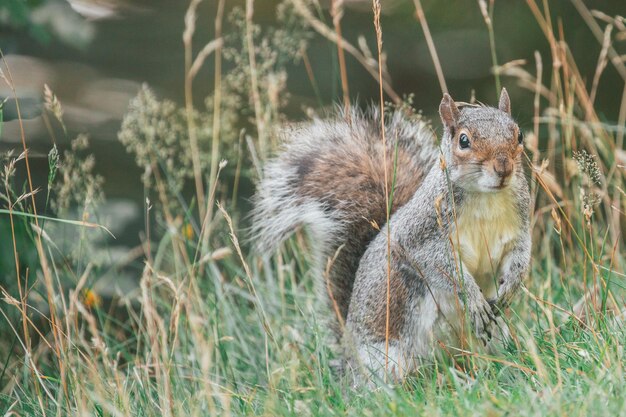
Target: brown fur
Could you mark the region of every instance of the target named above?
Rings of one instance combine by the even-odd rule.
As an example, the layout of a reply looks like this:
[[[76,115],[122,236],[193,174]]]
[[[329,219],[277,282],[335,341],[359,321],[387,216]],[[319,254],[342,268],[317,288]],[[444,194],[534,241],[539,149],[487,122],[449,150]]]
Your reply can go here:
[[[301,226],[307,226],[315,249],[315,269],[321,276],[317,290],[325,292],[321,295],[329,304],[330,310],[338,313],[339,318],[328,323],[339,337],[342,333],[340,324],[346,321],[356,274],[362,257],[370,243],[387,221],[387,197],[391,197],[395,169],[395,180],[391,214],[410,200],[435,162],[439,153],[431,129],[419,116],[404,110],[385,112],[383,119],[377,106],[363,111],[354,108],[348,116],[341,113],[327,120],[318,119],[299,125],[293,125],[283,131],[285,142],[284,150],[264,167],[264,176],[255,199],[254,220],[252,230],[258,251],[270,253],[287,237]],[[383,121],[386,134],[386,150],[381,137],[381,125]]]
[[[465,133],[470,138],[471,148],[464,150],[457,147],[453,147],[454,155],[460,161],[467,161],[472,160],[478,162],[493,162],[497,157],[504,156],[510,162],[515,161],[523,149],[523,147],[517,143],[517,131],[511,131],[511,140],[507,142],[499,144],[494,144],[493,142],[480,137],[479,133],[472,129],[462,128],[455,134],[454,141],[458,142],[461,134]]]
[[[338,242],[334,250],[344,244],[332,267],[338,278],[331,281],[332,296],[344,320],[347,316],[353,277],[358,267],[358,259],[368,244],[378,231],[372,226],[373,222],[381,228],[386,222],[385,171],[382,143],[372,143],[373,149],[343,149],[330,153],[311,156],[302,166],[299,190],[303,196],[310,197],[322,202],[330,208],[348,210],[352,219],[358,216],[362,220],[351,223],[345,234],[348,238],[343,242]],[[397,159],[394,151],[387,151],[387,162],[389,193],[393,179],[394,163],[396,167],[396,181],[393,197],[392,213],[410,199],[417,189],[430,166],[417,166],[406,150],[398,149]]]
[[[368,222],[374,219],[380,226],[386,221],[385,200],[385,176],[382,145],[376,151],[376,157],[362,149],[346,150],[346,154],[327,154],[314,156],[307,162],[305,171],[301,178],[301,191],[304,196],[316,198],[333,207],[350,205],[362,215]],[[400,206],[407,202],[418,187],[427,171],[423,173],[425,167],[413,166],[411,158],[405,151],[398,149],[396,181],[394,193],[394,204],[392,208]],[[387,162],[389,190],[391,191],[395,155],[388,151]],[[323,189],[319,184],[327,184]]]
[[[389,284],[389,340],[395,340],[399,339],[405,323],[406,311],[407,303],[409,299],[409,291],[404,282],[401,271],[393,271],[390,277]],[[371,314],[367,317],[365,325],[372,333],[372,337],[381,341],[386,340],[387,321],[386,323],[387,313],[387,304],[386,295],[387,291],[386,284],[375,290],[376,294],[380,294],[380,300],[371,306]]]
[[[480,137],[480,133],[474,129],[462,128],[455,132],[453,140],[458,143],[461,135],[465,134],[470,138],[471,147],[467,149],[462,149],[457,146],[452,147],[456,165],[461,165],[467,163],[473,163],[482,164],[488,167],[501,177],[503,182],[512,174],[515,165],[520,163],[520,157],[524,147],[517,142],[518,127],[511,131],[510,139],[501,143],[494,143],[486,138]]]

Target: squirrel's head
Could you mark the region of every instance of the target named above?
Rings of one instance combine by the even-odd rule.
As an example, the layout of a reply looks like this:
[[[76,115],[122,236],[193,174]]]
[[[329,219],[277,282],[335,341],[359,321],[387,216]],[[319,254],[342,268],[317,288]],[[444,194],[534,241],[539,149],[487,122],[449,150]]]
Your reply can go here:
[[[523,134],[511,116],[510,101],[507,91],[503,88],[501,92],[498,108],[469,105],[457,105],[447,93],[443,97],[439,109],[444,128],[442,146],[450,178],[453,183],[469,191],[494,192],[507,188],[514,180],[516,171],[521,169],[521,155],[523,151]]]

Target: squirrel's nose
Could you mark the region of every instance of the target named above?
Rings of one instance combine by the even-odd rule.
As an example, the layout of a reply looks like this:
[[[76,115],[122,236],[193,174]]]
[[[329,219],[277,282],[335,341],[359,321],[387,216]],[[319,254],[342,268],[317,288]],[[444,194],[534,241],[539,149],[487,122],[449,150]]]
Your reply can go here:
[[[512,161],[508,157],[504,156],[497,156],[494,162],[494,170],[497,175],[501,178],[506,178],[511,174],[513,166]]]

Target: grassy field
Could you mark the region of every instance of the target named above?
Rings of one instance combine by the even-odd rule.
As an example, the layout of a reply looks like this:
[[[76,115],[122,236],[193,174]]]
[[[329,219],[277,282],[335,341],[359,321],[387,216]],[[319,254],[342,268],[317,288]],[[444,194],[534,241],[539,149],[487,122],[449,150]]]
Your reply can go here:
[[[249,251],[239,184],[257,179],[265,161],[277,147],[275,131],[287,120],[283,110],[288,99],[286,65],[296,59],[309,71],[305,46],[314,35],[336,46],[345,105],[351,105],[345,59],[357,61],[379,82],[382,99],[401,105],[401,96],[393,90],[381,63],[384,26],[370,56],[341,37],[341,16],[325,20],[306,0],[285,0],[279,8],[280,24],[264,31],[253,23],[254,1],[233,12],[218,0],[214,39],[195,55],[192,46],[198,1],[192,1],[185,20],[186,73],[184,106],[159,98],[146,85],[130,104],[118,137],[143,170],[145,227],[141,245],[119,265],[139,264],[137,290],[108,300],[92,289],[103,270],[101,241],[109,235],[97,215],[103,200],[102,179],[95,175],[86,137],[72,138],[72,147],[60,155],[54,148],[49,155],[48,189],[34,190],[30,176],[24,185],[15,181],[16,170],[28,171],[28,138],[23,136],[23,147],[2,159],[0,216],[6,221],[0,239],[11,240],[12,252],[1,256],[14,264],[7,280],[0,281],[0,414],[7,416],[188,416],[221,415],[320,416],[438,415],[583,416],[626,415],[626,346],[625,263],[626,200],[624,136],[626,132],[626,68],[615,48],[626,39],[626,21],[588,10],[580,1],[572,1],[589,27],[583,29],[598,40],[599,60],[593,74],[581,74],[546,5],[527,1],[550,46],[551,57],[531,56],[528,62],[499,63],[492,43],[495,88],[505,82],[534,96],[533,123],[526,132],[526,167],[533,195],[533,255],[530,276],[506,315],[513,334],[513,344],[495,356],[469,351],[463,365],[442,364],[412,377],[399,387],[382,384],[376,389],[353,389],[332,370],[337,355],[325,344],[323,322],[315,294],[306,233],[298,233],[270,260]],[[598,114],[594,101],[605,69],[616,70],[622,80],[613,93],[621,96],[621,106],[610,114]],[[195,106],[193,80],[208,56],[214,66],[214,90],[202,108]],[[47,119],[64,127],[62,99],[46,88],[45,103]],[[479,1],[487,29],[493,42],[492,3]],[[431,38],[419,0],[414,1],[426,39]],[[12,85],[11,70],[2,59],[2,82]],[[222,36],[222,23],[229,17],[235,30]],[[35,194],[46,194],[45,207],[35,204]],[[445,74],[439,69],[439,82],[445,90]],[[434,43],[430,51],[435,64],[438,60]],[[375,14],[371,29],[381,28]]]

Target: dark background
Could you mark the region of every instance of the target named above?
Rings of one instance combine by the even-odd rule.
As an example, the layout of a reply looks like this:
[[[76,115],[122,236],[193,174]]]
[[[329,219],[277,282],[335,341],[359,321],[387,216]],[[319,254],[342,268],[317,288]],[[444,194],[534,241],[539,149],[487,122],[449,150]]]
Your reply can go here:
[[[45,187],[47,172],[46,156],[52,145],[51,135],[41,122],[42,84],[47,82],[63,104],[70,139],[80,132],[88,132],[97,162],[97,172],[105,178],[105,192],[109,200],[126,202],[136,207],[132,222],[116,232],[117,244],[137,245],[139,231],[143,226],[140,213],[143,202],[141,172],[116,138],[129,99],[135,95],[141,83],[147,83],[161,96],[183,104],[184,52],[182,37],[187,0],[110,0],[116,13],[110,18],[90,21],[75,12],[65,0],[32,1],[17,14],[12,0],[0,7],[0,45],[13,74],[22,109],[35,185]],[[489,104],[497,100],[487,29],[476,1],[423,0],[422,4],[439,54],[450,92],[458,100],[468,100],[474,90],[477,99]],[[382,29],[388,68],[396,91],[400,94],[414,94],[414,105],[439,126],[436,110],[441,97],[441,92],[412,0],[389,0],[383,2]],[[543,56],[544,80],[548,79],[551,66],[548,43],[525,1],[496,1],[494,19],[498,62],[503,63],[516,59],[527,59],[526,69],[535,74],[534,50]],[[285,112],[293,120],[304,118],[303,108],[342,101],[336,47],[316,33],[309,45],[308,54],[320,92],[317,97],[302,63],[291,65],[288,70],[288,87],[291,97]],[[569,0],[549,2],[553,25],[562,25],[564,35],[582,74],[587,74],[590,86],[601,47]],[[342,24],[343,36],[354,45],[362,34],[373,52],[376,48],[370,1],[348,0]],[[621,97],[621,80],[610,63],[603,75],[595,106],[601,118],[616,123]],[[351,98],[361,105],[378,100],[378,84],[352,57],[346,55]],[[5,121],[0,142],[0,152],[21,147],[15,109],[10,90],[1,82],[0,96],[9,97],[4,113]],[[515,86],[515,80],[503,78],[503,85],[509,88],[515,116],[523,127],[532,126],[533,94]],[[199,6],[194,46],[197,51],[214,36],[215,0],[207,0]],[[213,62],[210,56],[195,81],[194,96],[199,106],[212,89]],[[276,0],[256,0],[255,21],[263,26],[276,25]],[[626,3],[622,0],[586,1],[587,7],[600,10],[609,15],[626,14]],[[245,7],[244,0],[226,0],[226,16],[235,7]],[[323,19],[331,26],[327,2],[321,2]],[[253,190],[251,181],[242,189],[244,203]],[[61,151],[68,146],[67,140],[56,134]],[[0,233],[6,233],[6,218],[0,217]],[[23,165],[17,175],[17,183],[25,181]],[[231,29],[225,17],[224,34]],[[626,41],[618,45],[623,55]],[[230,71],[226,62],[224,72]]]

